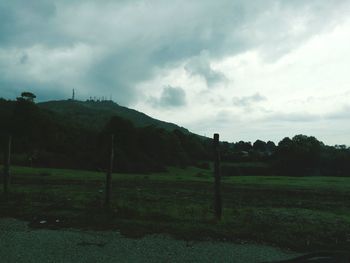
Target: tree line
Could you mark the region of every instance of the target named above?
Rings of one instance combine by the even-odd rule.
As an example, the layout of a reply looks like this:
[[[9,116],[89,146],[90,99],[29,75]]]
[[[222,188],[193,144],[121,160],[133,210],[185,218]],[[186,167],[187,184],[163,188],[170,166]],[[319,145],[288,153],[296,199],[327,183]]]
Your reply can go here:
[[[280,141],[276,146],[272,141],[265,142],[258,139],[255,143],[240,141],[236,143],[230,143],[226,142],[222,143],[222,160],[229,162],[262,162],[268,165],[254,169],[250,169],[250,173],[260,173],[274,175],[303,176],[350,176],[350,148],[345,145],[338,145],[332,146],[326,145],[313,136],[300,135],[296,135],[292,138],[286,137]]]
[[[205,168],[209,168],[208,162],[213,159],[212,139],[201,137],[194,134],[187,134],[179,130],[167,131],[156,126],[136,127],[129,120],[113,115],[102,129],[89,128],[89,124],[83,125],[79,122],[74,122],[59,114],[46,109],[40,108],[35,104],[35,94],[24,92],[15,100],[0,99],[0,154],[4,153],[7,146],[8,135],[12,135],[12,164],[19,165],[98,170],[104,170],[108,167],[110,134],[114,135],[115,172],[144,172],[165,171],[167,166],[174,166],[185,167],[189,165],[195,165]],[[234,143],[220,142],[220,152],[222,161],[230,163],[251,163],[260,162],[265,163],[264,174],[277,175],[304,176],[309,175],[350,176],[350,149],[344,145],[328,146],[312,136],[297,135],[292,138],[286,137],[277,144],[271,141],[265,142],[259,139],[253,143],[240,141]],[[250,168],[249,174],[259,173],[259,168]]]

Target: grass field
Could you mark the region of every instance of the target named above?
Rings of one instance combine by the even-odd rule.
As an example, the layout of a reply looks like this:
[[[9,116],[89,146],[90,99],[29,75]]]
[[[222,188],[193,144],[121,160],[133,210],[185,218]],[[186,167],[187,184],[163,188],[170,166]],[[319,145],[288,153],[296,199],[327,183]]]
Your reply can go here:
[[[192,167],[187,169],[169,168],[169,172],[150,174],[113,174],[113,195],[111,208],[107,209],[103,206],[105,174],[99,172],[21,167],[13,167],[11,193],[6,197],[1,194],[0,215],[21,218],[30,221],[33,227],[72,227],[102,229],[118,229],[125,235],[138,237],[149,233],[168,233],[176,237],[186,239],[217,239],[241,242],[249,241],[272,244],[300,251],[309,251],[317,249],[337,250],[348,249],[350,245],[350,178],[330,177],[288,177],[266,176],[242,176],[222,178],[223,217],[220,222],[213,221],[213,180],[211,171]],[[41,219],[48,222],[40,224]]]

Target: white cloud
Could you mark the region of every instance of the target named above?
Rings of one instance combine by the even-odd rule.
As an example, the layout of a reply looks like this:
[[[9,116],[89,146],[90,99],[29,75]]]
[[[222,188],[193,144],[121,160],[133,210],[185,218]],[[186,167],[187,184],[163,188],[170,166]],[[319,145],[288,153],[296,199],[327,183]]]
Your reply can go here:
[[[134,107],[159,118],[178,123],[200,134],[220,132],[226,140],[267,138],[277,140],[291,133],[309,132],[324,138],[329,142],[350,143],[350,139],[341,132],[348,125],[343,118],[331,119],[349,106],[350,81],[348,75],[350,56],[350,21],[348,17],[350,2],[345,0],[330,1],[326,0],[294,1],[270,0],[259,1],[227,0],[213,1],[209,0],[197,1],[174,0],[170,2],[158,0],[142,1],[70,1],[14,0],[0,2],[0,96],[14,96],[24,88],[31,88],[41,98],[48,99],[68,97],[72,88],[76,88],[81,97],[113,95],[120,104]],[[165,86],[181,87],[186,95],[186,106],[175,111],[163,110],[148,101],[150,97],[166,102],[167,95],[162,93]],[[255,94],[267,100],[248,99]],[[309,122],[307,116],[322,116]],[[283,118],[282,123],[273,117]],[[241,107],[248,103],[250,107]]]
[[[152,114],[167,120],[171,119],[201,134],[210,134],[215,131],[223,134],[223,138],[227,140],[234,140],[240,135],[251,141],[258,138],[273,139],[277,141],[288,135],[303,133],[316,135],[328,143],[345,143],[350,144],[350,138],[344,133],[344,127],[348,127],[346,113],[350,103],[350,80],[348,72],[350,57],[350,34],[350,20],[342,20],[342,22],[330,30],[314,36],[286,54],[276,60],[265,60],[259,48],[254,49],[237,55],[226,57],[221,60],[213,60],[211,64],[226,76],[229,81],[225,88],[206,91],[196,88],[189,92],[189,100],[192,106],[191,113],[191,118],[186,117],[186,112],[166,116],[151,110]],[[249,103],[252,94],[258,94],[260,99],[255,107],[251,107],[249,111],[244,111],[244,106],[240,109],[234,108],[235,106]],[[177,79],[177,85],[188,86],[192,78],[182,75],[180,83]],[[218,123],[220,116],[214,114],[219,112],[232,117]],[[172,74],[167,73],[167,83],[173,82],[169,78]],[[233,96],[235,105],[230,100]],[[159,76],[157,81],[162,82]],[[174,82],[177,76],[173,76]]]

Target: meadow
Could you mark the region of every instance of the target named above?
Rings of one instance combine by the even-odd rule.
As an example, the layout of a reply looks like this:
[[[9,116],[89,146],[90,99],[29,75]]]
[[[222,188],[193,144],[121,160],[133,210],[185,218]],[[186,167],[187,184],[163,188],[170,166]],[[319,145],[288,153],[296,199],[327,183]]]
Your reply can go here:
[[[113,174],[112,187],[112,202],[109,208],[104,207],[104,189],[105,173],[76,170],[17,167],[12,168],[11,188],[8,196],[0,194],[0,217],[14,217],[27,220],[32,227],[99,229],[115,229],[128,236],[135,237],[156,233],[165,233],[188,241],[215,239],[242,243],[251,242],[262,244],[270,244],[299,251],[326,250],[339,250],[348,249],[350,244],[350,177],[315,177],[259,176],[235,176],[222,178],[223,217],[219,222],[214,219],[213,208],[213,176],[211,170],[190,167],[185,169],[170,167],[167,172],[144,174]]]

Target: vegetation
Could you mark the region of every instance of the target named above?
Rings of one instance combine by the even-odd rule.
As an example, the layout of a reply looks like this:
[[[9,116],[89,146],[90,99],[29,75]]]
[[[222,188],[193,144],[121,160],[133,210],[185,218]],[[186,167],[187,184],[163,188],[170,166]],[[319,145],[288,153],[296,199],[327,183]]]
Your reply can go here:
[[[11,194],[7,202],[0,202],[1,216],[13,216],[30,221],[33,227],[75,227],[93,229],[118,229],[125,235],[137,237],[150,233],[169,233],[176,237],[190,240],[211,239],[231,240],[236,242],[249,241],[274,244],[283,247],[304,251],[319,249],[336,250],[347,249],[349,245],[350,223],[350,213],[348,200],[350,196],[350,178],[342,177],[324,177],[240,176],[224,178],[222,187],[223,209],[223,219],[218,223],[214,221],[213,200],[213,175],[210,171],[193,167],[184,169],[173,167],[167,172],[147,174],[113,174],[111,210],[105,210],[103,204],[104,174],[99,172],[21,167],[14,167]],[[39,223],[43,220],[48,222],[44,224]]]
[[[202,161],[212,160],[212,140],[195,135],[173,124],[165,123],[151,118],[141,113],[120,106],[110,101],[92,101],[82,102],[70,100],[66,101],[57,101],[34,104],[35,95],[24,91],[21,96],[15,101],[0,100],[0,117],[3,124],[0,133],[0,153],[5,150],[7,134],[13,135],[14,153],[13,160],[14,164],[23,165],[96,170],[103,170],[107,167],[109,134],[113,133],[116,138],[116,160],[115,171],[124,172],[148,172],[164,170],[166,166],[206,165]],[[292,138],[285,138],[276,145],[272,141],[266,142],[259,140],[253,143],[241,141],[234,143],[222,142],[220,148],[222,159],[230,164],[223,167],[223,174],[228,176],[243,175],[273,175],[306,176],[312,175],[325,176],[350,176],[350,149],[343,145],[327,146],[312,136],[297,135]],[[250,164],[239,168],[237,162]],[[265,164],[258,167],[252,165],[257,162]]]
[[[296,135],[291,139],[287,137],[280,141],[277,146],[272,142],[265,142],[258,140],[252,145],[250,142],[224,143],[222,148],[223,160],[227,162],[223,170],[225,175],[271,175],[294,176],[350,176],[350,149],[344,145],[328,146],[321,142],[312,136],[300,135]],[[238,163],[248,163],[248,165],[236,165]]]
[[[292,138],[285,138],[277,144],[258,140],[253,143],[241,141],[235,143],[221,142],[219,148],[222,160],[221,171],[223,210],[221,221],[216,220],[213,214],[213,176],[210,162],[213,158],[212,140],[191,133],[173,124],[167,124],[107,101],[98,102],[94,101],[80,102],[74,100],[36,104],[34,94],[25,92],[15,101],[0,99],[0,153],[5,155],[9,145],[8,138],[12,138],[12,164],[16,165],[11,171],[10,193],[0,195],[0,216],[13,216],[29,220],[33,226],[41,226],[41,219],[46,220],[45,226],[56,227],[109,228],[118,229],[129,235],[141,235],[149,233],[166,232],[182,238],[191,239],[217,238],[229,240],[251,240],[257,242],[265,242],[300,250],[321,249],[345,249],[349,247],[350,223],[350,213],[348,200],[350,196],[350,149],[343,145],[328,146],[311,136],[297,135]],[[104,206],[105,174],[109,161],[111,134],[114,139],[114,161],[112,185],[112,198],[109,207]]]
[[[143,113],[119,105],[109,100],[90,100],[83,102],[84,101],[68,100],[62,100],[60,101],[51,101],[39,103],[36,105],[43,109],[52,111],[60,115],[67,121],[69,121],[77,125],[90,129],[100,130],[104,128],[104,127],[111,117],[116,116],[126,119],[132,122],[134,126],[141,127],[154,126],[169,131],[179,130],[188,135],[188,130],[175,124],[162,121],[152,118]]]
[[[156,126],[135,127],[132,122],[119,116],[112,116],[100,130],[92,125],[93,120],[87,120],[83,126],[78,118],[76,122],[64,114],[46,110],[34,103],[34,97],[25,93],[15,101],[0,100],[0,117],[5,125],[1,130],[1,142],[0,153],[4,151],[8,134],[13,135],[14,151],[12,158],[14,164],[22,165],[67,168],[75,168],[95,170],[105,170],[107,166],[110,133],[114,134],[116,139],[116,160],[115,171],[132,172],[147,172],[164,170],[167,165],[185,166],[207,158],[208,149],[204,149],[209,144],[199,137],[189,133],[185,133],[180,130],[165,130]],[[73,105],[80,105],[80,102],[68,101]],[[87,116],[95,116],[88,113]],[[100,114],[97,109],[95,113]]]

